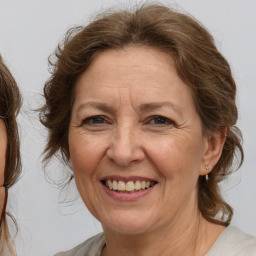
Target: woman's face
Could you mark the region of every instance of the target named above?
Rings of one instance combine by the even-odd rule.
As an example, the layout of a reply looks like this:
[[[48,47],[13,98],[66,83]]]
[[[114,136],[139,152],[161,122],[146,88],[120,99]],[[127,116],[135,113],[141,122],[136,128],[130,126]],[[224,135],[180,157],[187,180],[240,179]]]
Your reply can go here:
[[[173,59],[167,54],[151,48],[135,47],[128,47],[121,50],[108,50],[98,55],[87,70],[79,79],[76,85],[76,91],[69,131],[69,140],[70,158],[79,192],[84,202],[93,215],[102,223],[104,229],[124,234],[137,234],[160,228],[165,228],[178,222],[179,218],[191,218],[197,211],[197,182],[199,175],[206,174],[205,166],[209,164],[210,139],[203,136],[200,118],[194,106],[191,89],[177,75]]]
[[[4,183],[4,179],[5,163],[6,156],[7,142],[7,136],[6,127],[4,122],[1,118],[0,121],[0,215],[1,213],[3,208],[5,197],[5,189],[6,188],[2,187]]]

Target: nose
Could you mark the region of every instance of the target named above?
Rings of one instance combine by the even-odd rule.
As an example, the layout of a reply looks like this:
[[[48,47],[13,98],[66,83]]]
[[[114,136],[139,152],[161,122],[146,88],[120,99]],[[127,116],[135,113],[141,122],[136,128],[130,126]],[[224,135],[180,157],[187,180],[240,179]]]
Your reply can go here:
[[[138,133],[139,132],[134,131],[134,129],[127,127],[121,127],[113,134],[110,145],[106,153],[108,158],[113,161],[118,165],[124,167],[133,165],[133,164],[141,162],[145,157],[145,154],[143,148],[141,144],[141,139]]]

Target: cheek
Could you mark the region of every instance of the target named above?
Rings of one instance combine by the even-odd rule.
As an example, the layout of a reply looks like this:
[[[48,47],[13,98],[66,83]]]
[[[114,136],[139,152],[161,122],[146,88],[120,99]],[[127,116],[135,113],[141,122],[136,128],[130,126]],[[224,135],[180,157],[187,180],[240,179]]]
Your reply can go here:
[[[167,140],[159,141],[159,146],[151,147],[150,156],[152,162],[156,169],[160,174],[162,178],[162,202],[167,208],[169,204],[172,209],[177,209],[183,205],[186,205],[186,202],[192,198],[193,198],[191,202],[195,200],[196,196],[196,191],[198,178],[199,174],[200,164],[200,157],[199,157],[201,150],[196,143],[188,143],[188,140],[180,139],[176,138],[171,139]]]
[[[75,180],[78,191],[89,211],[96,217],[97,215],[97,211],[95,207],[98,203],[97,190],[94,189],[98,187],[98,181],[97,176],[98,174],[97,169],[101,162],[102,164],[102,158],[104,154],[105,146],[104,140],[98,136],[80,135],[74,135],[70,134],[69,139],[70,161],[71,159],[72,169],[75,176]]]
[[[202,150],[200,140],[191,139],[191,137],[187,138],[184,136],[180,136],[176,135],[165,138],[161,139],[163,140],[158,140],[148,146],[150,154],[150,157],[154,164],[164,177],[169,178],[175,177],[179,177],[183,179],[184,176],[193,176],[197,177],[201,163]],[[159,146],[155,146],[157,142]]]
[[[95,136],[94,135],[92,139],[91,137],[93,136],[70,136],[69,145],[70,155],[72,166],[73,172],[74,170],[75,175],[88,175],[93,173],[104,153],[104,145],[103,141]]]

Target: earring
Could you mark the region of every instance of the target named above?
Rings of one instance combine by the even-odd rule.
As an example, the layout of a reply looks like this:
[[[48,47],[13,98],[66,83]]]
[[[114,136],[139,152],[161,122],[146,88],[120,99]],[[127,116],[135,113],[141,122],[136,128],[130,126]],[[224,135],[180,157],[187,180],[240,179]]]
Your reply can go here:
[[[210,180],[209,179],[208,172],[205,176],[206,181]],[[209,171],[209,167],[207,166],[205,166],[206,170]]]

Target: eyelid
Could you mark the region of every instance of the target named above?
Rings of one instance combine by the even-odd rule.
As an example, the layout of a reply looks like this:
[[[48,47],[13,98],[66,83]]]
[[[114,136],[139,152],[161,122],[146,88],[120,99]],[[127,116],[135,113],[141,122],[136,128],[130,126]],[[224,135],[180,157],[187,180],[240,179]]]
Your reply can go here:
[[[100,124],[104,124],[108,122],[108,118],[107,120],[106,116],[102,115],[93,115],[88,117],[87,117],[82,120],[81,122],[81,126],[85,125],[86,124],[90,125],[90,122],[89,124],[89,120],[90,121],[97,118],[101,118],[105,121],[102,123],[98,123]],[[97,125],[97,123],[93,124],[91,124],[92,125]]]
[[[164,119],[167,123],[163,124],[159,123],[161,124],[151,124],[154,125],[160,125],[164,126],[165,124],[165,126],[170,125],[174,125],[176,124],[175,121],[174,121],[171,119],[162,115],[153,115],[151,116],[147,119],[147,123],[155,119],[156,118],[160,118]]]
[[[146,124],[154,126],[172,126],[170,125],[176,126],[176,122],[172,119],[169,118],[162,115],[152,115],[145,120],[144,124]],[[93,115],[87,117],[82,120],[80,126],[89,125],[93,126],[111,124],[111,120],[107,117],[103,115]],[[103,119],[102,122],[97,123],[90,123],[90,121],[94,121],[92,120],[97,118],[101,118]],[[158,119],[156,118],[162,119],[166,122],[163,123],[150,123],[155,120],[153,119]]]

